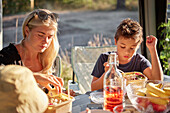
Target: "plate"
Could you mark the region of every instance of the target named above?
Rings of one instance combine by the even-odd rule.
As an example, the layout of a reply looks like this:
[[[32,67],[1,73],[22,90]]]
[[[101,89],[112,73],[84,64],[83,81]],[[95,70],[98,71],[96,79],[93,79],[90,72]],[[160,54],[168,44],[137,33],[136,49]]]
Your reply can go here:
[[[90,93],[90,95],[91,101],[97,104],[103,104],[104,100],[104,97],[103,92],[94,92]]]

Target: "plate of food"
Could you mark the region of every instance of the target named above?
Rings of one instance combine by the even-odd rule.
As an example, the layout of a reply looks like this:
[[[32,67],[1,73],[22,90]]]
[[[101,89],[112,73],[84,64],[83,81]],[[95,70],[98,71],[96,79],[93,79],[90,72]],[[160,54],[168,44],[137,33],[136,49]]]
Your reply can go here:
[[[123,77],[128,81],[126,81],[126,85],[131,84],[129,83],[136,84],[140,84],[145,82],[145,80],[146,82],[148,78],[142,73],[140,72],[126,72],[122,73]]]
[[[163,81],[159,80],[147,80],[144,84],[146,85],[140,84],[128,84],[130,85],[126,86],[127,92],[127,94],[130,100],[133,105],[139,105],[143,107],[145,112],[143,113],[170,113],[170,98],[169,100],[170,94],[170,82]]]

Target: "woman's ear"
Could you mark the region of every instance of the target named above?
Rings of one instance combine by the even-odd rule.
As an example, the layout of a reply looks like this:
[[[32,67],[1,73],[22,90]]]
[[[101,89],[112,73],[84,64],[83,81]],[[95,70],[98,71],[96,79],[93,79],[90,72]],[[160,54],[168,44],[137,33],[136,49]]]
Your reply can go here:
[[[24,38],[28,37],[29,33],[29,29],[28,26],[25,26],[25,31],[24,29],[25,35],[26,37]]]

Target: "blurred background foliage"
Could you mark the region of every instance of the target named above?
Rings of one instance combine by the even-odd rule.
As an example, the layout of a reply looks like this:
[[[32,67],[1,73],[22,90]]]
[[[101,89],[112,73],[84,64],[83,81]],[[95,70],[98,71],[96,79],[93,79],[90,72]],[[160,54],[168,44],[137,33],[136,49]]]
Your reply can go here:
[[[137,10],[138,6],[138,0],[47,0],[34,0],[34,8],[45,8],[51,10],[63,11],[64,10],[116,10],[116,9],[120,10],[124,9],[129,10]],[[2,1],[3,5],[3,14],[5,15],[20,14],[22,13],[31,11],[31,0],[4,0]]]
[[[30,9],[30,1],[28,0],[2,0],[3,10],[3,14],[5,15],[9,14],[13,14],[29,11]]]
[[[170,21],[169,19],[168,23],[162,23],[159,27],[158,29],[162,28],[160,27],[164,28],[162,31],[162,35],[165,35],[165,39],[160,41],[159,47],[160,46],[164,47],[163,48],[163,49],[160,53],[160,59],[162,60],[163,64],[164,74],[169,75],[170,75],[170,61],[169,63],[170,59]]]

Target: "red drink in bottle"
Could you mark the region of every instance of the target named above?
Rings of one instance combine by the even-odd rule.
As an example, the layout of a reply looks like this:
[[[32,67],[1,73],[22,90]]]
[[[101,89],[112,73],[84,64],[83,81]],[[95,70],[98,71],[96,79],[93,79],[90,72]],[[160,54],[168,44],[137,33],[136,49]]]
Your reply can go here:
[[[107,72],[105,73],[104,78],[104,84],[103,82],[104,86],[104,110],[107,110],[113,112],[113,109],[114,107],[123,103],[123,92],[124,80],[121,73],[118,70],[116,64],[116,53],[110,53],[108,57],[109,68]]]
[[[104,89],[104,110],[107,110],[113,112],[113,109],[114,107],[123,103],[123,89],[122,91],[121,87],[117,86],[106,86]]]

